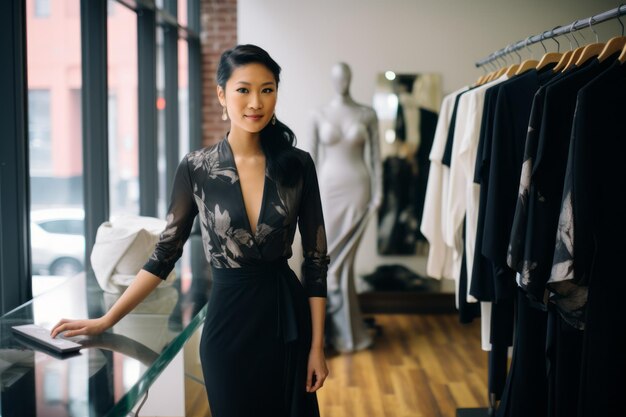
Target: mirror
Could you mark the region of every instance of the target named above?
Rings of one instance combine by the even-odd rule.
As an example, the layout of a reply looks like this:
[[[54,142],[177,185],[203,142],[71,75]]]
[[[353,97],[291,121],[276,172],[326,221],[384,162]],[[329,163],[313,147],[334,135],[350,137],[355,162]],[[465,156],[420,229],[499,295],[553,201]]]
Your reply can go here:
[[[439,109],[442,98],[441,75],[436,73],[410,74],[388,71],[378,75],[373,103],[379,120],[379,130],[381,157],[383,168],[383,201],[378,213],[377,236],[377,250],[380,255],[427,255],[427,242],[419,230],[424,203],[429,169],[429,156],[437,123]]]
[[[454,311],[454,282],[450,280],[436,280],[426,275],[426,263],[428,255],[428,243],[420,231],[421,222],[430,166],[429,156],[433,142],[442,98],[442,79],[439,73],[403,73],[387,71],[377,75],[373,106],[378,118],[383,181],[383,199],[376,221],[376,250],[379,256],[379,263],[375,270],[361,276],[359,294],[362,309],[366,313],[426,313]]]

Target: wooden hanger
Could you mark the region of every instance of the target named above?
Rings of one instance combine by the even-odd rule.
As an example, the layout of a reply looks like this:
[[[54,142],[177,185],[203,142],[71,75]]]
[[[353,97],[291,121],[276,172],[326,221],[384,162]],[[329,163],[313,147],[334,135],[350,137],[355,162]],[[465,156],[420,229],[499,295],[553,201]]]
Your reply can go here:
[[[623,50],[623,49],[626,44],[626,37],[622,36],[617,37],[610,38],[607,42],[604,48],[598,56],[598,59],[601,63],[612,55],[618,52]]]
[[[582,51],[578,59],[574,65],[577,67],[579,67],[591,59],[596,57],[602,52],[606,45],[602,43],[593,43],[585,46]]]
[[[625,45],[622,51],[622,52],[618,58],[618,61],[623,64],[626,62],[626,47]]]
[[[489,73],[481,75],[475,84],[473,85],[476,87],[484,84],[488,81],[486,81],[491,74],[491,72]]]
[[[517,69],[520,67],[520,64],[514,64],[510,66],[509,66],[505,72],[504,74],[508,76],[509,78],[516,74]]]
[[[503,67],[499,70],[498,70],[494,76],[490,81],[497,79],[500,77],[507,71],[508,67],[506,66],[504,67]]]
[[[536,67],[539,62],[539,61],[531,59],[522,62],[519,66],[515,74],[515,75],[519,75],[531,69],[537,68]]]
[[[550,52],[545,54],[544,54],[540,61],[539,62],[536,67],[537,70],[540,70],[550,64],[560,62],[560,60],[563,54],[559,53]]]
[[[555,72],[561,71],[566,65],[569,61],[573,52],[572,50],[569,50],[562,54],[562,55],[559,61],[552,71]]]
[[[592,30],[596,37],[596,43],[592,43],[585,46],[581,54],[581,55],[575,63],[575,67],[579,67],[591,59],[596,57],[602,52],[605,47],[605,43],[598,43],[598,35],[592,27],[593,17],[589,17],[589,28]]]
[[[562,70],[563,72],[569,69],[574,66],[576,62],[581,55],[584,48],[585,47],[578,47],[573,51],[569,61],[568,62],[564,67]]]

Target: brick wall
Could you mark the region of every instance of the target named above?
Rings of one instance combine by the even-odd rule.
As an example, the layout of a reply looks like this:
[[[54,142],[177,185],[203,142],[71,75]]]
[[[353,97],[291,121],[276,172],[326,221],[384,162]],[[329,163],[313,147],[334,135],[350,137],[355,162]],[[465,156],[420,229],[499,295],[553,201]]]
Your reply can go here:
[[[221,120],[222,110],[216,95],[216,80],[215,76],[220,55],[223,51],[237,45],[237,0],[201,0],[201,20],[202,30],[201,34],[202,50],[203,113],[202,120],[203,144],[206,146],[219,140],[228,130],[229,123]]]

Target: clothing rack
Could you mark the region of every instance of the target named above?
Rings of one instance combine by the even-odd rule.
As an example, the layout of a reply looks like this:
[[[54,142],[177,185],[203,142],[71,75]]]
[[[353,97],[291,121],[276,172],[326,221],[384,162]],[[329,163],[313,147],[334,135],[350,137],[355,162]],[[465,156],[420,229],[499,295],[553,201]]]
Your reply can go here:
[[[559,26],[551,30],[546,31],[509,45],[504,48],[494,52],[487,57],[475,63],[475,67],[480,67],[508,54],[526,47],[530,45],[563,35],[566,35],[574,31],[586,28],[618,17],[626,14],[626,5],[621,5],[618,7],[587,18],[577,20],[566,26]]]
[[[590,28],[594,25],[626,15],[626,5],[620,5],[620,6],[590,17],[576,20],[570,24],[565,26],[558,26],[553,29],[545,31],[537,35],[531,36],[523,40],[510,44],[505,47],[490,54],[490,55],[475,63],[475,67],[479,68],[511,53],[548,39],[552,39],[563,35],[567,35],[581,29]],[[461,408],[457,409],[456,417],[493,417],[496,412],[496,406],[495,394],[489,392],[489,406],[486,408]],[[622,28],[622,36],[624,36],[624,24],[620,21]]]

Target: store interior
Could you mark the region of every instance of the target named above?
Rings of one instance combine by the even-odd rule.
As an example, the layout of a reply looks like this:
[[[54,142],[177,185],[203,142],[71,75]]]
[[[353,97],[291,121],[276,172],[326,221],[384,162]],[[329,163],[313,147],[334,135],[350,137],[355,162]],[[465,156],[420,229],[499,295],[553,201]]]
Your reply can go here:
[[[14,94],[1,100],[13,111],[2,116],[10,136],[0,146],[0,214],[0,416],[212,416],[198,351],[214,279],[201,219],[193,225],[179,261],[163,285],[101,339],[80,338],[82,353],[64,357],[18,339],[11,326],[33,323],[49,329],[63,316],[104,316],[135,278],[170,222],[176,166],[196,150],[217,149],[230,127],[217,96],[215,74],[221,52],[236,45],[251,44],[264,48],[281,67],[275,116],[295,133],[297,144],[314,162],[325,223],[329,257],[324,335],[329,376],[317,395],[320,413],[306,417],[461,417],[490,416],[585,417],[626,415],[621,376],[626,370],[619,305],[626,278],[618,263],[625,245],[611,240],[626,230],[622,217],[624,176],[620,169],[626,139],[621,122],[626,101],[626,6],[609,0],[495,1],[320,0],[313,2],[266,0],[13,0],[3,6],[8,69],[0,79]],[[307,260],[300,231],[296,231],[289,266],[304,283]]]

